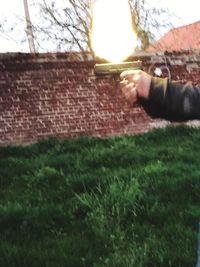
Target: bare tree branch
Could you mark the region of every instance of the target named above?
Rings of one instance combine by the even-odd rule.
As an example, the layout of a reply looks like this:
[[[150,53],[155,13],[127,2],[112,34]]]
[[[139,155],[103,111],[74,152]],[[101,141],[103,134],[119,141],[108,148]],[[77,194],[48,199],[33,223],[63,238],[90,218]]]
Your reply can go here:
[[[30,7],[35,11],[36,17],[33,21],[32,27],[36,45],[39,50],[48,50],[49,44],[53,51],[54,50],[59,49],[59,51],[80,51],[83,55],[88,52],[93,53],[91,46],[91,30],[92,22],[91,9],[92,5],[95,0],[66,0],[62,2],[63,6],[59,6],[60,2],[53,0],[41,0],[37,2],[34,1]],[[170,21],[166,16],[170,16],[169,12],[160,8],[149,6],[149,0],[128,0],[130,5],[132,17],[133,27],[138,36],[139,49],[145,49],[151,41],[155,39],[165,27],[169,28],[170,24],[166,21]],[[0,33],[2,34],[7,33],[8,26],[4,31],[4,24],[0,22]],[[113,11],[114,13],[114,6]]]

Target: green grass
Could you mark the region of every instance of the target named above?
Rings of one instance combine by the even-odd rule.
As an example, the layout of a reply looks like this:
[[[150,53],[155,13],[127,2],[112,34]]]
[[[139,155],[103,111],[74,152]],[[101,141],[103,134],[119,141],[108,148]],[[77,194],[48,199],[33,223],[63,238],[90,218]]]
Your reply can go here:
[[[24,147],[0,147],[0,267],[96,267],[186,267],[195,266],[198,223],[200,216],[200,130],[183,127],[170,127],[166,129],[159,129],[143,135],[112,138],[107,139],[87,138],[60,141],[51,139]]]

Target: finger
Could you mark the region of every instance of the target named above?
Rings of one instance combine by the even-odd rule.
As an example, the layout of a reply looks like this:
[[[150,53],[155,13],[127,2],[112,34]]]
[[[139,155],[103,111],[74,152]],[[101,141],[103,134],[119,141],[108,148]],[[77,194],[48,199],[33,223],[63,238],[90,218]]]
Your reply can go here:
[[[121,80],[131,80],[135,78],[133,77],[139,73],[137,72],[141,70],[129,70],[127,71],[123,71],[120,75]]]
[[[137,98],[137,91],[135,86],[134,83],[130,83],[128,84],[122,88],[122,92],[123,94],[126,99],[127,100],[132,103],[132,102],[136,102]]]
[[[133,88],[135,88],[135,84],[136,83],[132,82],[125,81],[124,83],[125,85],[121,88],[125,91],[129,91]]]
[[[128,93],[126,97],[127,101],[132,105],[136,102],[137,102],[138,96],[137,97],[137,92],[136,88],[132,88]]]
[[[120,86],[121,88],[127,85],[128,83],[128,81],[124,79],[121,81],[120,82]]]
[[[132,82],[128,83],[130,82],[126,81],[126,85],[122,87],[122,91],[125,95],[126,94],[130,91],[131,91],[131,89],[135,87],[134,83]]]

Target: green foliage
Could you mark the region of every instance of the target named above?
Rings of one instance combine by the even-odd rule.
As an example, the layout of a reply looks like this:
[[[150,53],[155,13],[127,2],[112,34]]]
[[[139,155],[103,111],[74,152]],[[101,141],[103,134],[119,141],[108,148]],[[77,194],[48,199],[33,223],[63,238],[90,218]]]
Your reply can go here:
[[[68,140],[44,140],[32,145],[24,147],[0,147],[0,226],[1,230],[0,243],[0,266],[8,267],[37,267],[41,266],[56,267],[84,267],[88,266],[101,267],[145,267],[182,267],[195,266],[198,221],[200,217],[200,173],[199,169],[200,159],[200,130],[183,127],[171,127],[164,129],[158,129],[146,134],[105,139],[83,137],[78,139]]]

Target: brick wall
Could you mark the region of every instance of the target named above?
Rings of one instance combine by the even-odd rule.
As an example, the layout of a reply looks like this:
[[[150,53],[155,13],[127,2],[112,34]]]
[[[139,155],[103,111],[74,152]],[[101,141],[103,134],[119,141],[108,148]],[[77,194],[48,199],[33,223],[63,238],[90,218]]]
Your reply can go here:
[[[17,144],[33,142],[39,139],[49,137],[69,138],[83,135],[98,136],[105,136],[140,133],[155,127],[164,125],[168,122],[153,119],[145,112],[141,106],[130,107],[121,95],[119,85],[119,81],[117,76],[106,76],[96,77],[94,74],[94,62],[88,57],[87,61],[77,54],[58,53],[56,54],[39,54],[35,55],[23,54],[0,54],[0,144]],[[153,73],[156,68],[160,68],[164,76],[171,76],[172,79],[184,81],[189,79],[196,83],[200,83],[200,56],[196,53],[162,53],[160,54],[139,54],[130,60],[142,60],[144,70]]]

